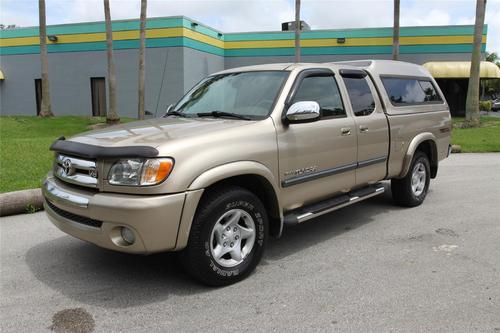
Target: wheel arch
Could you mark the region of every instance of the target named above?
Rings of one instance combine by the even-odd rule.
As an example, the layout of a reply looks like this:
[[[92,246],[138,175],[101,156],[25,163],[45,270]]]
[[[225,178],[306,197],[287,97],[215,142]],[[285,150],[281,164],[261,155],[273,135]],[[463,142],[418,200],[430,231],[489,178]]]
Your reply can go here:
[[[438,166],[438,159],[436,139],[432,133],[426,132],[418,135],[413,138],[408,147],[403,163],[403,167],[401,172],[398,178],[402,178],[406,176],[409,171],[413,157],[417,151],[421,151],[426,154],[429,160],[431,172],[431,178],[435,178],[437,174]]]
[[[270,230],[270,234],[275,237],[281,236],[283,225],[283,217],[278,195],[278,187],[271,171],[264,165],[260,163],[252,161],[240,161],[226,164],[215,167],[206,171],[194,179],[188,187],[188,196],[186,200],[185,206],[177,240],[176,249],[179,250],[185,247],[188,241],[191,224],[197,208],[203,197],[210,194],[214,188],[224,186],[238,186],[247,189],[256,195],[262,202],[268,214]],[[190,201],[189,199],[189,193],[196,193]]]

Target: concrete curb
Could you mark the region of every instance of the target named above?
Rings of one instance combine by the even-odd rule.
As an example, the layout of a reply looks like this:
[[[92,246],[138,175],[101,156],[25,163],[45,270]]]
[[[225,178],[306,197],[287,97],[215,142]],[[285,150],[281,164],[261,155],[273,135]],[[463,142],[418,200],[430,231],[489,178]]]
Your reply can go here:
[[[34,212],[43,209],[43,198],[40,187],[37,189],[33,189],[10,192],[0,194],[0,216],[5,216],[17,214]]]

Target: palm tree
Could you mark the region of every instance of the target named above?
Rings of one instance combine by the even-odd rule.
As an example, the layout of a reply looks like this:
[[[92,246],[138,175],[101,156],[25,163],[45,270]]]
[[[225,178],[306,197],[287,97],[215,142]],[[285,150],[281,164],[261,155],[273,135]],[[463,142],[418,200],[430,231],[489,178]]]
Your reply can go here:
[[[112,28],[110,11],[109,0],[104,0],[104,10],[105,16],[106,36],[107,52],[108,74],[108,78],[109,100],[109,112],[106,113],[106,122],[109,124],[114,124],[119,122],[120,120],[116,110],[116,79],[114,62],[113,57],[113,45]]]
[[[145,111],[145,44],[146,22],[147,0],[141,0],[140,26],[140,37],[139,60],[139,72],[138,95],[138,119],[144,119]]]
[[[466,118],[464,124],[465,127],[478,127],[480,123],[479,100],[480,78],[480,68],[481,52],[483,29],[484,24],[486,0],[477,0],[476,7],[476,13],[473,45],[470,74],[466,102]]]
[[[394,60],[398,60],[399,56],[399,47],[400,43],[399,39],[400,35],[400,0],[394,0],[394,13],[393,34],[393,40],[392,59]]]
[[[296,0],[295,3],[295,61],[296,63],[300,62],[300,32],[301,28],[300,13],[300,0]]]
[[[48,72],[48,65],[47,44],[46,21],[46,17],[45,0],[39,0],[39,26],[40,48],[41,70],[42,93],[40,111],[39,116],[44,117],[49,117],[53,116],[52,110],[51,110],[50,91]]]

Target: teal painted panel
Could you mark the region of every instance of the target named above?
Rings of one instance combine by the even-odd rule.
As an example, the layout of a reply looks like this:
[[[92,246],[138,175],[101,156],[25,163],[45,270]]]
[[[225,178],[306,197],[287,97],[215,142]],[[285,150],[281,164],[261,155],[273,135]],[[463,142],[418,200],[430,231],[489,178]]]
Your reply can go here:
[[[219,32],[208,27],[204,25],[200,24],[194,27],[191,24],[194,22],[187,18],[184,18],[182,22],[182,26],[190,30],[195,31],[200,33],[217,39],[224,40],[223,36],[218,36]],[[195,22],[193,23],[197,23],[199,22]]]
[[[391,54],[392,52],[392,46],[352,46],[350,47],[314,47],[302,48],[301,53],[303,55],[350,55]],[[422,45],[400,46],[400,52],[404,54],[446,53],[470,53],[472,48],[470,44],[455,44],[453,45],[446,44],[442,45]],[[225,55],[227,57],[239,57],[262,56],[289,56],[294,54],[294,48],[282,48],[268,49],[263,48],[259,49],[236,49],[226,50]],[[485,52],[485,43],[482,47],[482,52]]]
[[[183,45],[186,47],[192,48],[200,51],[209,53],[220,56],[224,57],[224,50],[220,48],[210,45],[188,38],[187,39],[185,36]]]
[[[406,54],[433,53],[472,53],[472,44],[438,44],[436,45],[408,45],[400,46],[400,53]],[[486,44],[482,44],[481,52],[485,52]]]
[[[83,23],[47,26],[47,34],[56,34],[54,35],[63,34],[94,33],[105,32],[105,26],[104,22],[97,22],[93,23]],[[147,24],[147,28],[160,28],[183,27],[183,20],[181,16],[176,18],[156,18],[148,19]],[[30,27],[28,28],[21,28],[9,30],[4,30],[0,32],[0,38],[29,37],[38,36],[39,32],[37,27]],[[128,20],[126,21],[114,21],[112,24],[113,31],[139,30],[139,20]]]
[[[28,46],[20,46],[6,47],[0,48],[0,55],[16,55],[29,54],[40,53],[40,47],[36,45],[32,45]]]
[[[304,48],[300,51],[302,55],[346,55],[353,54],[351,55],[367,54],[392,54],[392,46],[353,46],[351,47],[320,47]]]
[[[294,39],[294,32],[257,32],[255,33],[238,33],[224,34],[224,41],[243,41],[264,40],[283,40]]]
[[[390,37],[392,37],[392,28],[368,28],[366,29],[351,29],[329,30],[304,31],[301,35],[301,39],[312,39],[335,38],[343,37],[348,38]],[[436,36],[459,35],[473,35],[474,26],[446,26],[424,27],[402,27],[400,31],[400,35],[405,37],[418,36]],[[233,33],[224,35],[225,41],[238,41],[285,40],[294,39],[294,32],[256,32],[254,33]],[[487,27],[486,24],[483,30],[483,34],[487,34]]]
[[[263,48],[259,49],[231,49],[225,50],[225,57],[239,57],[260,56],[288,56],[294,54],[294,48],[277,48],[273,49],[267,48]]]

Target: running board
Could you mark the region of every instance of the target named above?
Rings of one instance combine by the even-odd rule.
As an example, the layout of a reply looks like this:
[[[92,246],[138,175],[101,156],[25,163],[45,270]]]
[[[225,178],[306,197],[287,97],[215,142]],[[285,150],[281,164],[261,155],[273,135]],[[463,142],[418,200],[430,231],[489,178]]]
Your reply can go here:
[[[385,190],[383,184],[378,183],[363,188],[352,191],[346,194],[342,194],[338,196],[316,203],[293,210],[286,214],[284,218],[284,224],[291,225],[301,223],[336,210],[378,195],[384,193]]]

